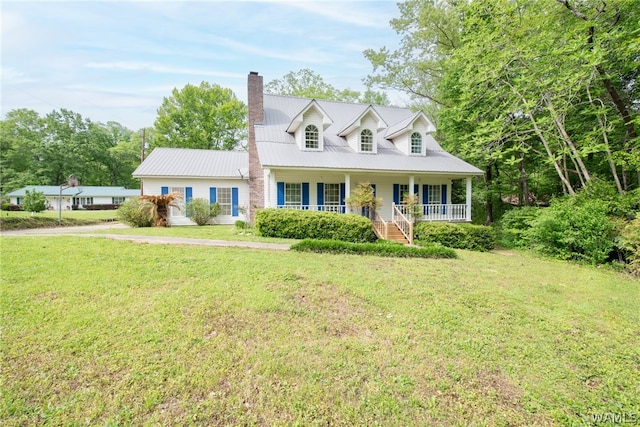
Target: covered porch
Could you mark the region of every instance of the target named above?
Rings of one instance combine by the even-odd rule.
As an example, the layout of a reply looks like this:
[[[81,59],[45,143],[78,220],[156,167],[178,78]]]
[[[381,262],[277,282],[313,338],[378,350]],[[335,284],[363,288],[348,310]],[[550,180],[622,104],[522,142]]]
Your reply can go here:
[[[383,200],[377,211],[378,216],[385,221],[392,221],[399,215],[408,215],[412,212],[417,221],[445,221],[456,222],[471,221],[471,199],[472,175],[432,174],[408,174],[386,173],[378,171],[369,173],[348,171],[318,170],[264,169],[264,201],[265,207],[275,208],[360,214],[370,217],[370,213],[362,209],[357,210],[349,208],[345,201],[351,194],[358,184],[368,182],[374,190],[375,196]],[[411,206],[411,211],[403,202],[403,195],[417,196],[418,205]],[[452,187],[457,180],[457,194],[455,202]],[[460,194],[464,188],[464,197]]]

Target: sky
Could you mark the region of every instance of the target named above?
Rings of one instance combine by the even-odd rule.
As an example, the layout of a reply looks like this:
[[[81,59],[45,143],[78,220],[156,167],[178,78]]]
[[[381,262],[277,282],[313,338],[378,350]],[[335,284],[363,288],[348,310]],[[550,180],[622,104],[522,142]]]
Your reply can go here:
[[[247,102],[247,76],[250,71],[258,71],[266,83],[307,67],[338,89],[364,90],[363,79],[373,71],[371,64],[363,55],[364,49],[397,48],[401,37],[390,27],[389,20],[400,16],[395,0],[354,0],[332,1],[319,0],[223,1],[177,1],[58,1],[2,0],[0,4],[1,26],[1,107],[2,119],[11,110],[22,108],[36,110],[42,117],[53,110],[68,109],[94,122],[116,121],[133,131],[152,126],[164,97],[169,97],[174,88],[181,89],[187,84],[198,85],[203,81],[231,89],[240,100]],[[402,105],[408,100],[398,93],[388,93],[393,104]]]

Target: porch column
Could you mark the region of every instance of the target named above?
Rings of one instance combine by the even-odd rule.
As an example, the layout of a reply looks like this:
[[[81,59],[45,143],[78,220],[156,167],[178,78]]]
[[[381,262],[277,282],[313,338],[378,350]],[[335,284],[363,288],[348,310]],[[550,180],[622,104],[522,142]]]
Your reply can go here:
[[[466,219],[467,221],[471,221],[471,207],[472,185],[472,178],[467,176],[466,181]]]
[[[345,174],[345,198],[348,198],[350,195],[350,174]],[[345,201],[345,213],[349,212],[348,211],[348,207]],[[341,201],[340,201],[341,203],[343,202]]]
[[[409,175],[409,196],[412,197],[414,196],[415,178],[412,174],[410,177]],[[403,196],[401,195],[400,195],[401,197]],[[402,201],[401,202],[402,204]]]
[[[271,200],[271,188],[274,188],[272,182],[276,177],[271,173],[270,169],[265,168],[263,171],[263,181],[264,185],[263,192],[264,208],[273,207]]]

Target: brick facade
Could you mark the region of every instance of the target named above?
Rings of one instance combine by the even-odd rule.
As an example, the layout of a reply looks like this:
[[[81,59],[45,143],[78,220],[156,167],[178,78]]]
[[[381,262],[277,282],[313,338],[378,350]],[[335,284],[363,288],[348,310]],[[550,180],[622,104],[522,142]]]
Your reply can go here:
[[[248,140],[249,162],[249,207],[248,211],[249,221],[253,223],[256,210],[264,207],[264,177],[257,151],[254,124],[264,122],[263,93],[263,77],[256,72],[250,72],[248,76]]]

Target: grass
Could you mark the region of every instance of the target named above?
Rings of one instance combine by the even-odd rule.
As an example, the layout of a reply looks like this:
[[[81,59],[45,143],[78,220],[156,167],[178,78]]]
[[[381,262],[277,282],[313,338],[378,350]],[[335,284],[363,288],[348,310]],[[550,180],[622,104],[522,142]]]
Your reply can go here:
[[[591,425],[592,416],[604,413],[635,414],[640,413],[640,283],[605,270],[536,258],[520,252],[482,253],[458,251],[459,259],[392,259],[361,255],[333,255],[226,248],[151,245],[71,237],[5,237],[0,237],[2,256],[0,298],[2,333],[0,423],[7,426],[22,425],[403,425],[482,426]]]
[[[45,211],[35,214],[29,212],[17,211],[0,211],[0,230],[13,230],[31,228],[37,228],[58,227],[58,223],[59,215],[58,211]],[[61,216],[62,218],[62,226],[69,226],[86,225],[100,223],[104,220],[114,220],[116,216],[116,210],[102,210],[98,211],[63,211]]]

